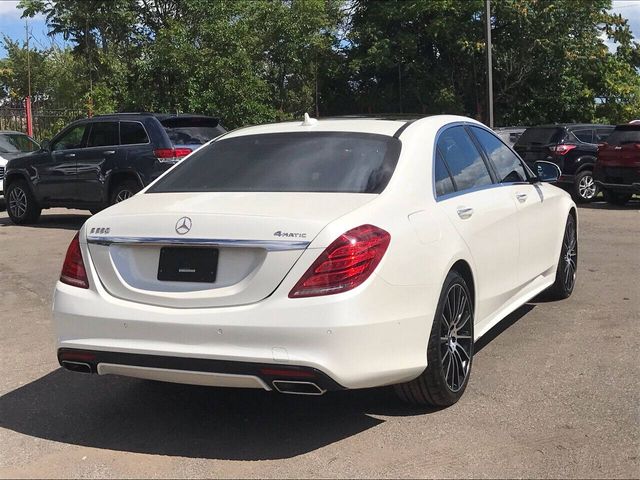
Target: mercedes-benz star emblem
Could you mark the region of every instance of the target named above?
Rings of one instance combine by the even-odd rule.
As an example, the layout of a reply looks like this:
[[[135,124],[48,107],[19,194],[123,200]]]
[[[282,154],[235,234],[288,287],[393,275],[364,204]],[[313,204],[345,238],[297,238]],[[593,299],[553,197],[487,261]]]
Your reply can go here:
[[[176,232],[180,235],[184,235],[190,231],[192,226],[192,222],[190,218],[188,217],[181,217],[177,222],[175,228]]]

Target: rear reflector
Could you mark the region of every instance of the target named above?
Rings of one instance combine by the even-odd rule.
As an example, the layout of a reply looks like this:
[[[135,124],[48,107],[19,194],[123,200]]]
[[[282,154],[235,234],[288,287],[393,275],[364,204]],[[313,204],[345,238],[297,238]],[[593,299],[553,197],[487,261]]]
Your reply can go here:
[[[78,361],[93,361],[96,359],[96,355],[90,352],[69,350],[67,351],[63,351],[59,354],[61,360]]]
[[[263,375],[276,377],[283,378],[312,378],[316,375],[311,371],[282,369],[262,368],[259,372]]]
[[[85,289],[89,288],[88,280],[83,260],[79,242],[79,235],[77,232],[68,248],[60,277],[60,281],[66,284]]]
[[[390,234],[384,230],[371,225],[362,225],[343,234],[330,245],[325,250],[308,269],[289,294],[289,298],[295,298],[328,295],[348,291],[362,284],[371,274],[375,269],[384,255],[390,242]]]
[[[181,159],[190,154],[192,150],[188,148],[162,148],[154,150],[154,154],[156,158],[159,162],[166,163],[174,163]]]

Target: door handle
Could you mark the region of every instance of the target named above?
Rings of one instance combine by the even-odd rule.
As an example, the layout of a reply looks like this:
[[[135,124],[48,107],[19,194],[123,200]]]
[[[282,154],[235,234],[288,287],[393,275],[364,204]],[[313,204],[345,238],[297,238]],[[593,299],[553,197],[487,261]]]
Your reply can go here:
[[[462,219],[466,219],[470,218],[473,214],[473,208],[469,207],[459,207],[458,206],[457,211],[458,216]]]
[[[112,155],[116,153],[115,150],[106,150],[108,151],[103,151],[103,154],[106,155]]]
[[[528,195],[525,193],[518,193],[517,192],[516,197],[521,203],[526,201]]]
[[[70,154],[64,154],[65,158],[72,158],[76,157],[76,154],[72,153],[68,153]]]

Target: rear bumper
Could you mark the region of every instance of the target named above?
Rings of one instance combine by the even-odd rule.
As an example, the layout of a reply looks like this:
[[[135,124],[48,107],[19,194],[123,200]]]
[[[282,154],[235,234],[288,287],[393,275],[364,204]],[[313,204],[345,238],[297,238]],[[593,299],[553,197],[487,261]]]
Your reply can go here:
[[[255,376],[272,388],[274,379],[260,370],[266,368],[312,371],[323,390],[375,387],[408,381],[419,375],[426,366],[426,349],[435,307],[426,304],[425,286],[391,286],[375,275],[354,291],[332,296],[290,300],[286,294],[276,294],[256,304],[231,307],[181,309],[140,304],[112,297],[98,284],[87,290],[58,283],[55,291],[53,316],[59,354],[66,351],[88,351],[96,357],[86,361],[93,372],[100,373],[100,363],[175,370],[182,379],[170,380],[185,383],[196,383],[180,372],[202,372]],[[138,371],[129,376],[148,378]]]
[[[320,392],[340,390],[344,388],[322,372],[314,368],[291,365],[250,363],[196,358],[188,358],[101,351],[96,351],[61,348],[57,353],[60,365],[71,370],[103,375],[114,374],[177,383],[240,388],[261,388],[268,391],[273,389],[274,381],[308,382],[318,386]],[[87,366],[87,371],[79,367]]]

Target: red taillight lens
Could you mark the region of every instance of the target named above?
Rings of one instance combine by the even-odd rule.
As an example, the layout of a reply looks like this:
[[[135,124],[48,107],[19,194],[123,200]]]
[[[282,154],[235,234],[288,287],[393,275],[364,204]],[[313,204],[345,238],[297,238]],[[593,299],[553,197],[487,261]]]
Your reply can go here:
[[[384,230],[371,225],[362,225],[343,234],[330,245],[325,250],[308,269],[289,294],[289,298],[295,298],[328,295],[348,291],[360,285],[368,278],[378,265],[385,253],[390,242],[390,234]]]
[[[577,145],[564,144],[560,144],[558,145],[549,147],[550,151],[555,155],[563,155],[567,153],[573,149],[577,147]]]
[[[186,156],[190,154],[192,150],[188,148],[175,148],[174,153],[175,151],[174,156],[177,158],[181,158]]]
[[[192,150],[188,148],[162,148],[160,149],[155,149],[154,154],[158,161],[165,163],[173,163],[191,153]]]
[[[80,247],[78,234],[76,234],[69,246],[67,251],[60,278],[61,283],[62,282],[76,287],[88,289],[89,285]]]

